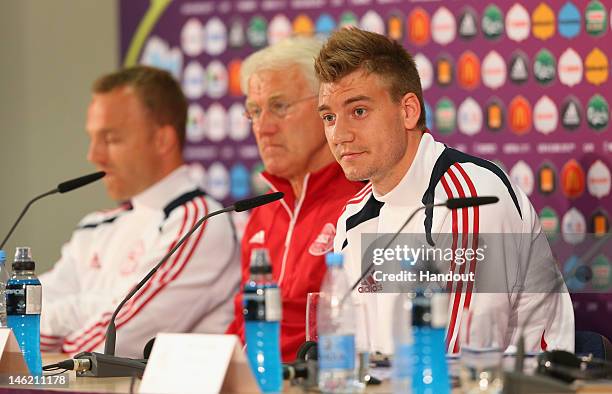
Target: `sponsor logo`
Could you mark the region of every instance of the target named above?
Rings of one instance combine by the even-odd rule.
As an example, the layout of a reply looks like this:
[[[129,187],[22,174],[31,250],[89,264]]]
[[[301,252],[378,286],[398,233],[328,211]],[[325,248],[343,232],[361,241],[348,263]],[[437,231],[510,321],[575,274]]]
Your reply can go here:
[[[409,41],[418,46],[425,45],[429,41],[430,35],[430,19],[428,14],[422,7],[417,7],[410,13],[408,17],[407,30]]]
[[[483,60],[482,65],[482,76],[483,84],[491,89],[497,89],[505,84],[507,73],[506,65],[501,55],[495,51],[490,51]]]
[[[590,127],[594,130],[599,131],[603,131],[607,127],[609,120],[609,108],[608,104],[604,98],[600,95],[596,94],[589,101],[587,106],[586,115],[587,121]]]
[[[359,287],[358,288],[358,292],[361,293],[372,293],[379,292],[383,290],[383,286],[382,283],[378,282],[373,278],[372,274],[370,274],[361,282]]]
[[[469,97],[460,104],[458,111],[458,129],[464,134],[471,136],[476,134],[481,131],[483,118],[481,109],[477,102],[473,98]]]
[[[558,120],[558,113],[556,105],[549,97],[545,95],[538,100],[534,107],[533,114],[534,128],[539,132],[545,134],[550,134],[557,128]]]
[[[217,60],[213,60],[207,67],[207,95],[213,99],[217,99],[223,96],[227,93],[228,87],[228,74],[224,64]]]
[[[565,242],[574,245],[581,243],[585,239],[586,235],[586,221],[583,215],[575,208],[572,208],[567,211],[563,217],[561,222],[562,236]]]
[[[479,85],[481,72],[480,71],[480,62],[477,56],[472,51],[466,51],[460,56],[457,63],[457,77],[459,85],[468,90],[474,89]]]
[[[446,55],[441,55],[436,62],[436,80],[439,85],[443,86],[447,86],[451,84],[453,77],[453,68],[450,57]]]
[[[311,36],[313,35],[315,30],[313,22],[308,15],[304,14],[300,14],[293,20],[293,30],[296,35]]]
[[[321,39],[326,39],[332,32],[336,27],[336,23],[332,17],[328,14],[325,13],[320,15],[316,22],[315,27],[316,35]],[[383,29],[384,32],[384,26]]]
[[[472,8],[466,6],[463,10],[459,18],[458,32],[459,36],[465,39],[471,39],[475,37],[478,33],[478,25],[476,13]]]
[[[569,290],[574,291],[578,291],[584,289],[586,285],[592,278],[592,270],[586,265],[584,265],[580,258],[573,254],[563,265],[564,279]]]
[[[540,211],[539,215],[541,226],[546,235],[549,240],[555,240],[559,231],[559,220],[556,212],[553,208],[549,207],[545,207]]]
[[[354,13],[350,11],[345,11],[347,12],[342,13],[340,17],[340,28],[348,27],[352,26],[356,26],[358,25],[358,21],[357,17]]]
[[[502,129],[504,124],[504,111],[501,103],[498,99],[492,98],[488,103],[486,107],[486,121],[488,129],[492,131],[498,131]]]
[[[400,42],[403,40],[404,34],[403,17],[401,13],[397,12],[392,12],[389,17],[387,21],[387,36],[391,39]]]
[[[609,218],[606,212],[601,209],[597,209],[591,217],[590,223],[591,227],[590,227],[589,231],[599,237],[603,236],[608,233],[610,228],[609,223]]]
[[[414,60],[417,68],[421,83],[422,89],[425,90],[429,89],[431,87],[433,80],[433,68],[431,63],[427,57],[421,53],[419,53],[414,56]]]
[[[455,39],[457,28],[454,16],[447,7],[439,7],[432,17],[431,26],[431,32],[433,41],[441,45],[446,45],[450,43]]]
[[[183,62],[183,55],[180,49],[177,47],[170,48],[168,44],[162,39],[156,36],[152,36],[147,42],[144,48],[140,62],[141,64],[156,67],[168,71],[178,80],[180,79]]]
[[[579,163],[575,159],[571,159],[563,166],[560,174],[561,188],[565,196],[571,199],[577,198],[582,195],[586,186],[585,175],[583,170]]]
[[[90,268],[96,269],[96,270],[101,268],[101,265],[100,260],[98,254],[94,252],[94,254],[89,264]]]
[[[525,8],[519,3],[515,3],[508,12],[505,19],[506,31],[507,36],[513,41],[520,42],[528,38],[531,26],[530,25],[530,19],[529,14]]]
[[[231,185],[231,197],[234,199],[239,199],[246,198],[250,193],[250,186],[249,173],[245,166],[239,163],[234,165],[231,169],[230,173]]]
[[[607,12],[605,6],[601,2],[597,0],[592,0],[587,6],[585,13],[585,19],[586,29],[587,33],[593,36],[599,36],[604,34],[607,28]]]
[[[595,197],[600,198],[606,197],[610,194],[611,184],[611,174],[607,165],[600,160],[596,160],[590,167],[587,173],[587,186],[589,194]]]
[[[253,48],[260,48],[266,46],[267,42],[267,21],[261,16],[254,16],[250,21],[247,30],[247,40]]]
[[[203,51],[204,45],[203,38],[204,40],[204,32],[203,27],[199,20],[195,18],[191,18],[186,21],[181,31],[181,45],[183,52],[189,56],[197,56]]]
[[[582,61],[578,53],[571,48],[567,48],[563,53],[559,59],[558,69],[560,82],[567,86],[572,87],[577,84],[582,80],[583,68]]]
[[[363,16],[360,21],[360,25],[363,30],[365,30],[384,35],[385,33],[385,25],[383,20],[381,16],[373,10],[368,10]]]
[[[257,232],[248,240],[249,244],[264,244],[265,242],[265,231],[263,230],[261,230]]]
[[[588,82],[596,86],[600,85],[604,83],[608,80],[609,66],[608,59],[603,51],[598,48],[594,48],[587,56],[585,59],[585,77]]]
[[[213,162],[208,169],[206,181],[207,185],[207,192],[214,198],[218,200],[222,200],[227,197],[230,190],[229,174],[227,170],[224,165],[219,162]]]
[[[218,55],[225,51],[228,42],[227,33],[227,29],[223,22],[219,18],[213,17],[208,21],[206,25],[205,44],[205,49],[208,54],[214,56]]]
[[[517,84],[521,84],[527,81],[529,77],[529,69],[527,56],[523,52],[517,51],[512,55],[508,69],[510,70],[509,76],[511,81]]]
[[[532,13],[532,34],[537,38],[541,40],[546,40],[550,38],[554,35],[555,31],[555,16],[554,12],[550,6],[543,2],[536,7]]]
[[[500,37],[504,31],[504,27],[503,16],[501,11],[496,5],[490,4],[485,10],[482,19],[482,30],[484,34],[487,39],[496,39]]]
[[[577,36],[580,32],[581,27],[582,23],[581,18],[581,14],[577,7],[570,1],[567,1],[560,10],[558,16],[558,27],[560,35],[566,38],[572,38]]]
[[[228,111],[229,123],[229,136],[232,140],[237,141],[242,141],[246,139],[249,135],[250,131],[250,123],[244,115],[245,111],[243,104],[238,102],[231,105]]]
[[[210,140],[214,142],[218,142],[222,140],[226,137],[227,133],[227,114],[223,106],[215,101],[208,109],[207,112],[207,123],[206,127],[207,131],[207,135]]]
[[[522,96],[516,96],[509,104],[508,112],[509,124],[512,132],[519,135],[523,135],[530,131],[532,120],[532,116],[531,107],[528,101]]]
[[[268,29],[268,34],[267,38],[270,45],[272,45],[280,41],[285,38],[290,37],[292,33],[292,26],[290,21],[285,15],[281,14],[277,14],[271,19]]]
[[[435,123],[438,131],[442,134],[448,134],[452,133],[455,129],[456,117],[456,113],[455,108],[453,103],[450,99],[446,98],[442,98],[436,105],[435,118]]]
[[[538,171],[538,188],[541,194],[546,195],[552,194],[556,188],[556,178],[555,171],[551,164],[545,163],[540,168]]]
[[[571,96],[567,98],[562,107],[562,116],[561,121],[563,125],[566,129],[571,131],[576,130],[580,126],[582,119],[582,112],[579,100]]]
[[[190,61],[185,68],[183,76],[182,87],[186,97],[189,99],[194,100],[199,99],[204,93],[206,86],[205,71],[198,61]]]
[[[314,256],[321,256],[333,250],[333,243],[334,237],[336,233],[335,226],[331,223],[326,223],[321,230],[321,231],[309,248],[309,253]]]
[[[608,259],[604,254],[599,254],[592,263],[592,271],[593,275],[592,282],[592,287],[597,290],[609,290],[612,285],[612,268]]]
[[[135,243],[135,244],[127,253],[126,259],[124,261],[121,265],[120,270],[120,275],[125,276],[132,274],[137,271],[139,265],[139,261],[145,253],[144,243],[141,239]]]
[[[245,44],[246,41],[244,25],[242,19],[238,18],[234,18],[230,24],[230,27],[228,36],[229,46],[232,48],[242,48]]]
[[[556,75],[556,66],[555,59],[552,53],[545,49],[541,49],[536,55],[534,62],[533,68],[534,76],[537,81],[542,84],[549,84],[555,79]]]
[[[190,104],[188,108],[187,115],[186,139],[190,142],[198,142],[204,139],[206,132],[206,120],[205,113],[201,106],[197,104]]]
[[[234,59],[228,64],[229,86],[229,93],[233,96],[242,96],[242,92],[240,82],[240,77],[241,59]]]
[[[514,183],[516,183],[527,196],[529,196],[532,194],[534,187],[534,175],[531,169],[527,163],[523,160],[519,160],[512,168],[510,172],[510,176]]]

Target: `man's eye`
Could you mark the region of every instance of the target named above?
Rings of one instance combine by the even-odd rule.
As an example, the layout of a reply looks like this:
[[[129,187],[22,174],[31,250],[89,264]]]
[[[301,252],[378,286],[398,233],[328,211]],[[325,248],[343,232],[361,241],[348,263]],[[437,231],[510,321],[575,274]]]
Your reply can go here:
[[[359,117],[360,117],[364,116],[367,112],[368,111],[364,108],[357,108],[354,110],[354,114]]]
[[[273,102],[271,103],[270,104],[270,110],[275,113],[282,113],[287,110],[289,106],[287,103],[283,102]]]
[[[335,116],[330,114],[326,114],[322,116],[323,121],[327,123],[330,123],[334,121],[335,120]]]

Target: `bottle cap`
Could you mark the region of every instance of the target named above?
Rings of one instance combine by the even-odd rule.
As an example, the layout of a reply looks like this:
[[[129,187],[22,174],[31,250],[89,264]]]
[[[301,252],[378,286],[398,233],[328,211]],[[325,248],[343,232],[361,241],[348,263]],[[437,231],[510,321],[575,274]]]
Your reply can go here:
[[[12,266],[13,270],[24,271],[33,271],[35,268],[35,262],[33,261],[30,247],[17,247],[16,249],[14,261]]]
[[[342,267],[343,263],[343,255],[341,254],[333,253],[329,253],[327,254],[326,255],[326,265],[329,267]]]
[[[272,272],[269,254],[267,249],[263,248],[259,248],[257,249],[253,249],[251,254],[250,269],[250,274],[268,274]]]

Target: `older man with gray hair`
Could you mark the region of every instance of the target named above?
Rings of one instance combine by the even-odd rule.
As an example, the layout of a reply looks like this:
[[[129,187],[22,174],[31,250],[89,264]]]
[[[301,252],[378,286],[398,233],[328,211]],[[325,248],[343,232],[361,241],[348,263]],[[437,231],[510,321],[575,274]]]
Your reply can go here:
[[[252,213],[242,238],[242,282],[248,281],[251,250],[258,248],[269,249],[274,279],[280,286],[283,306],[281,326],[281,349],[284,362],[293,361],[298,347],[305,341],[305,314],[307,293],[318,292],[326,269],[323,255],[332,250],[336,223],[346,202],[362,189],[363,183],[348,181],[333,156],[326,141],[322,121],[317,112],[318,81],[314,73],[314,60],[322,45],[316,39],[295,37],[287,39],[254,53],[243,62],[241,70],[241,87],[246,96],[246,115],[250,121],[265,169],[261,176],[271,189],[285,193],[283,200],[255,209]],[[235,318],[228,329],[228,333],[237,334],[244,340],[244,322],[242,316],[242,298],[240,294],[235,299]]]

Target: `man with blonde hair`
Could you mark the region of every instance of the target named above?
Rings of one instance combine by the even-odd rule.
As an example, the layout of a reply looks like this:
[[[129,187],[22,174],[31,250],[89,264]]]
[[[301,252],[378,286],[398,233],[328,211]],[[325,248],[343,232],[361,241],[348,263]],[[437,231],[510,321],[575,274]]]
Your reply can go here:
[[[290,38],[252,54],[241,65],[241,87],[246,96],[246,115],[250,120],[265,169],[261,176],[271,189],[286,194],[282,200],[253,210],[242,239],[242,283],[248,281],[251,250],[258,248],[267,248],[270,254],[274,280],[280,285],[282,302],[281,341],[282,357],[284,361],[293,361],[298,348],[305,340],[305,314],[307,293],[318,292],[325,272],[324,254],[332,250],[335,224],[345,203],[363,187],[361,183],[348,181],[335,161],[326,142],[322,123],[316,111],[318,82],[314,74],[314,59],[322,46],[318,40],[307,38]],[[235,300],[235,318],[227,332],[239,335],[244,339],[244,324],[242,316],[242,298],[239,294]]]
[[[572,304],[540,225],[538,216],[526,195],[492,162],[465,154],[434,140],[425,125],[425,112],[419,76],[413,59],[400,44],[381,35],[357,29],[343,29],[332,34],[315,61],[317,75],[321,83],[318,109],[331,150],[349,180],[369,180],[367,192],[348,203],[338,222],[334,248],[345,255],[345,267],[353,281],[358,279],[367,263],[362,261],[362,254],[370,245],[362,245],[362,233],[391,234],[398,232],[412,211],[422,208],[401,232],[423,236],[431,246],[438,246],[444,235],[451,243],[454,256],[444,268],[450,275],[474,273],[476,280],[471,282],[448,281],[449,301],[446,346],[449,353],[458,352],[461,346],[460,327],[470,321],[470,339],[477,340],[492,334],[503,348],[517,344],[523,333],[527,351],[538,351],[550,348],[574,350],[574,321]],[[367,307],[370,341],[374,350],[390,353],[393,347],[393,307],[397,294],[392,294],[393,284],[376,277],[375,294],[358,294]],[[499,197],[498,204],[454,210],[430,206],[452,198],[486,196]],[[467,248],[478,249],[483,238],[495,241],[494,258],[483,263],[468,257],[465,262],[455,259]],[[495,327],[487,325],[487,321],[495,321]],[[513,243],[518,238],[525,242]]]

